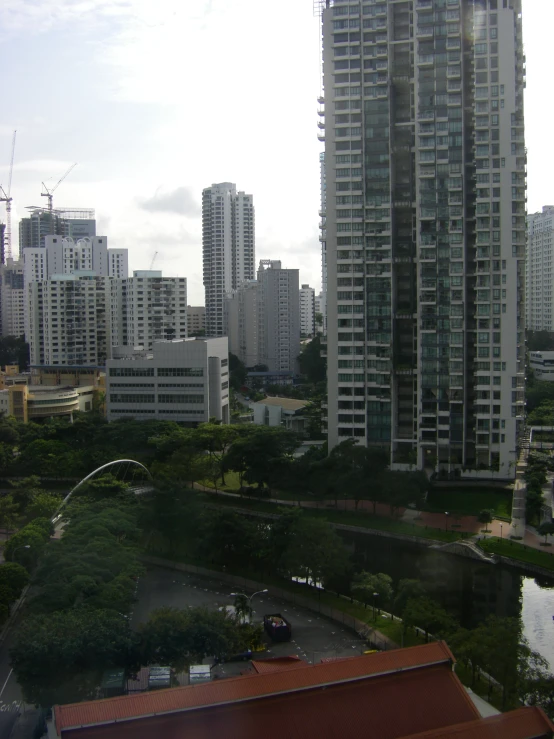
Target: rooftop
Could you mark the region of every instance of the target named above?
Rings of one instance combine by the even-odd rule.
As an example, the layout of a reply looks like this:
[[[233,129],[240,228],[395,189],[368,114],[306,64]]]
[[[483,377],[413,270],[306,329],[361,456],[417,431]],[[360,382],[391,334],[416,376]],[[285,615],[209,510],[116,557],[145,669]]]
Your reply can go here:
[[[444,641],[415,647],[366,655],[353,659],[254,674],[185,687],[55,707],[54,712],[58,736],[86,739],[97,737],[107,738],[161,736],[207,738],[216,736],[246,739],[263,736],[267,739],[280,738],[362,736],[366,739],[392,739],[454,723],[473,721],[479,718],[479,713],[453,671],[453,656]],[[402,695],[403,711],[397,711],[399,690]]]
[[[295,399],[284,397],[266,397],[266,398],[255,403],[259,405],[278,406],[286,410],[296,411],[308,406],[308,401]]]

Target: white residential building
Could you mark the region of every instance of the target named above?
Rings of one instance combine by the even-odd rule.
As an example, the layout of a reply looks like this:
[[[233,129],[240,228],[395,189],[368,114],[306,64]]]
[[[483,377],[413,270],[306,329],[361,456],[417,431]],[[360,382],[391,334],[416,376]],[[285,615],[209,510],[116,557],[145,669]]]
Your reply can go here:
[[[192,339],[154,342],[151,352],[137,351],[129,347],[118,347],[114,349],[114,358],[107,362],[106,390],[108,421],[124,418],[172,420],[193,427],[212,418],[229,424],[229,398],[228,343],[226,337],[210,338],[198,338]]]
[[[23,268],[23,261],[15,261],[8,257],[5,264],[0,265],[0,327],[2,336],[24,336],[25,327],[25,298]]]
[[[190,337],[194,335],[206,335],[206,310],[204,306],[187,306],[187,313],[186,317],[187,325],[187,336]]]
[[[554,206],[544,206],[541,212],[528,215],[527,222],[526,288],[526,329],[533,331],[554,331],[554,317],[553,313],[554,293],[554,231],[553,227],[554,213]]]
[[[283,269],[279,260],[260,260],[258,273],[259,295],[259,320],[258,327],[259,363],[267,365],[269,371],[288,371],[297,372],[297,359],[300,353],[299,271],[298,269]]]
[[[317,4],[322,14],[326,204],[328,407],[328,448],[348,438],[385,450],[394,469],[424,468],[462,475],[514,478],[518,439],[524,424],[526,164],[523,100],[525,81],[521,0],[463,0],[371,3],[352,0],[323,0]]]
[[[229,351],[234,354],[248,367],[253,367],[260,362],[259,331],[260,313],[262,307],[259,302],[260,291],[258,282],[254,280],[243,283],[230,295],[225,299],[225,310],[226,330],[229,342]]]
[[[47,235],[56,235],[60,237],[70,237],[76,240],[85,237],[95,237],[96,231],[95,210],[83,208],[67,208],[55,209],[51,212],[46,208],[34,207],[30,209],[29,216],[21,219],[19,223],[19,257],[23,258],[24,250],[28,248],[44,248]]]
[[[103,366],[110,351],[110,307],[111,303],[110,278],[85,271],[70,275],[57,275],[48,280],[30,282],[27,286],[28,322],[26,329],[26,337],[30,347],[30,362],[32,366]]]
[[[126,279],[112,279],[112,346],[125,345],[133,347],[141,347],[149,351],[155,341],[162,340],[182,339],[187,337],[187,285],[186,278],[175,278],[163,277],[161,271],[153,270],[133,271],[133,277]]]
[[[300,332],[302,336],[313,336],[315,332],[315,290],[307,284],[303,284],[300,289],[299,293],[300,315]]]
[[[224,298],[245,281],[254,279],[255,230],[253,196],[237,191],[234,183],[219,183],[203,190],[202,206],[203,246],[203,281],[205,289],[206,323],[206,332],[208,336],[220,336],[225,333]]]
[[[66,238],[54,235],[48,235],[44,237],[45,248],[26,248],[23,253],[25,283],[42,279],[46,279],[54,275],[72,274],[77,271],[93,271],[99,276],[105,276],[123,278],[128,277],[128,249],[108,249],[108,241],[106,236],[85,237],[76,241],[70,237]]]

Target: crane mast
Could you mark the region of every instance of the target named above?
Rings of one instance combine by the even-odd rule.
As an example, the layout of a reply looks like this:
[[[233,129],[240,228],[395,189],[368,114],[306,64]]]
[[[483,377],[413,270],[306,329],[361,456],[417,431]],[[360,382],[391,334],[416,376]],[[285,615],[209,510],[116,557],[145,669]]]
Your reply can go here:
[[[48,207],[50,222],[50,232],[53,236],[54,232],[53,202],[53,194],[58,187],[66,178],[74,168],[78,164],[74,162],[69,168],[63,175],[59,180],[54,187],[50,189],[42,182],[44,190],[40,195],[48,198]]]
[[[13,170],[16,136],[17,131],[14,130],[12,140],[11,157],[9,171],[7,191],[0,185],[0,202],[6,202],[6,227],[5,236],[6,254],[8,258],[12,258],[12,240],[11,217],[11,204],[13,199],[11,196],[11,189]]]

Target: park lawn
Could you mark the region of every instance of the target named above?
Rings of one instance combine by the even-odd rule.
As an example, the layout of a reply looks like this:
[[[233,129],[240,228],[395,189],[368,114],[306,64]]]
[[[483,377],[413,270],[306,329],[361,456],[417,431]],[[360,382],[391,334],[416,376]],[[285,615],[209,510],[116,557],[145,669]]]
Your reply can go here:
[[[486,552],[503,556],[519,561],[536,565],[550,570],[554,570],[554,553],[538,550],[508,539],[501,539],[498,537],[482,538],[477,544]]]
[[[512,491],[507,491],[495,489],[454,489],[434,488],[429,492],[424,510],[432,512],[442,512],[446,511],[463,515],[477,515],[484,509],[492,509],[496,517],[511,518],[512,498]]]
[[[221,478],[218,480],[217,489],[227,492],[238,492],[240,488],[239,474],[234,471],[229,471],[225,473],[225,485],[221,485]],[[212,489],[216,489],[213,480],[203,480],[198,483]]]
[[[349,510],[345,511],[303,507],[302,509],[306,515],[317,517],[332,523],[354,526],[364,529],[373,529],[412,536],[420,538],[448,542],[456,541],[464,536],[460,531],[449,531],[421,526],[385,517],[374,516],[366,512]],[[247,511],[252,511],[260,513],[266,513],[279,514],[284,507],[274,503],[249,499],[227,498],[222,496],[217,498],[217,505],[225,505]],[[209,498],[210,502],[214,502],[213,498]]]

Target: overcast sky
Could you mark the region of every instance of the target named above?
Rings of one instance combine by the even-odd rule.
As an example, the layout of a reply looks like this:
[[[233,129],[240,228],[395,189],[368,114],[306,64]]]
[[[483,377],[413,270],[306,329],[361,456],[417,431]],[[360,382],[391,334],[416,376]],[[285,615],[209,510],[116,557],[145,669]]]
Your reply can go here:
[[[129,248],[131,269],[148,268],[156,251],[155,269],[188,278],[189,304],[203,304],[200,201],[202,189],[214,182],[231,181],[240,189],[253,194],[256,210],[256,258],[281,258],[284,267],[299,267],[301,281],[320,288],[320,256],[318,236],[319,177],[316,100],[319,93],[319,26],[308,0],[107,0],[12,0],[0,3],[2,94],[0,125],[0,182],[6,184],[12,129],[18,130],[12,193],[13,242],[17,245],[17,223],[28,205],[45,205],[40,195],[42,180],[52,187],[73,162],[79,163],[55,194],[54,207],[95,207],[99,234],[109,236],[109,245]],[[527,59],[526,132],[529,155],[529,212],[554,202],[554,147],[552,143],[551,71],[554,67],[554,1],[524,0],[524,32]]]

